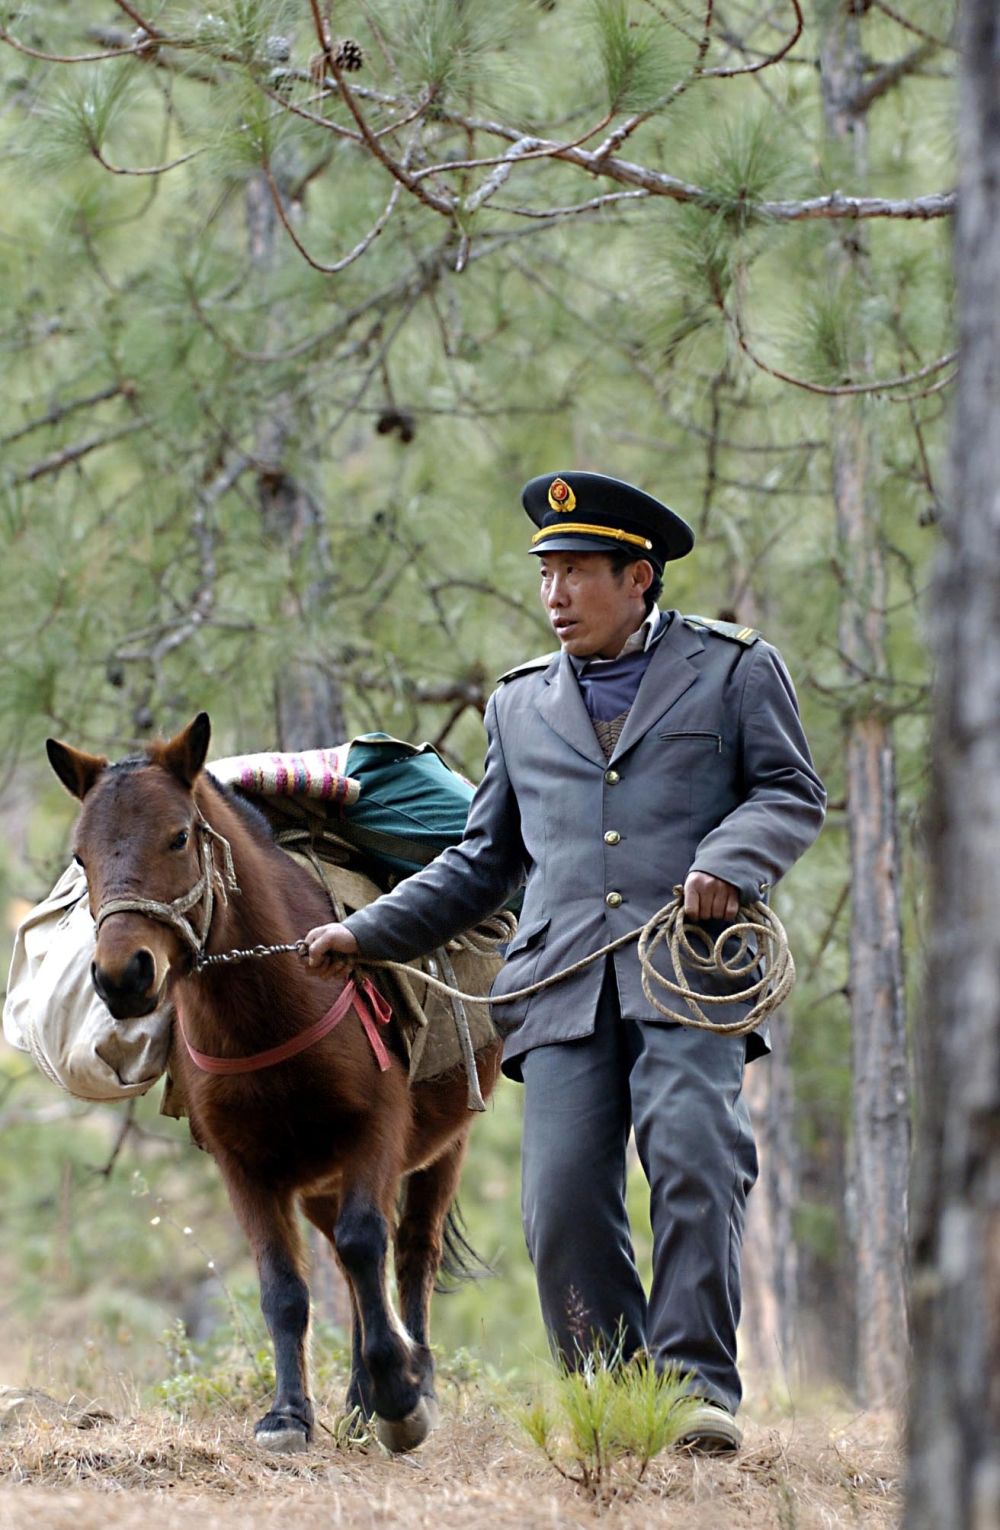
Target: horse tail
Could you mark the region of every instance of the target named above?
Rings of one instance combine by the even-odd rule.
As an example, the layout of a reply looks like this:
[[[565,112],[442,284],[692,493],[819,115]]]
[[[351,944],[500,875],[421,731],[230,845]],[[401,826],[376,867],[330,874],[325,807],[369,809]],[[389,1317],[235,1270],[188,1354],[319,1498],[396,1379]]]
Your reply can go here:
[[[434,1287],[435,1293],[448,1294],[465,1282],[493,1278],[496,1274],[495,1269],[485,1261],[468,1240],[465,1223],[459,1204],[455,1200],[446,1215],[443,1227],[443,1255]]]

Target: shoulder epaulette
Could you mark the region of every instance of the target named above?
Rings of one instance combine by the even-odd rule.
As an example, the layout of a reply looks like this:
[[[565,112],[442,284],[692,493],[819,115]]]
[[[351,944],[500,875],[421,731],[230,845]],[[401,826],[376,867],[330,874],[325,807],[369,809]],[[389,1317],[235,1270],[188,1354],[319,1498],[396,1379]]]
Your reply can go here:
[[[760,639],[761,633],[755,629],[735,623],[711,619],[696,615],[685,615],[682,619],[685,624],[697,629],[706,629],[720,636],[740,643],[745,646],[750,646]]]
[[[497,683],[499,685],[521,676],[548,667],[556,659],[560,657],[561,652],[557,651],[528,660],[512,668],[499,677]]]

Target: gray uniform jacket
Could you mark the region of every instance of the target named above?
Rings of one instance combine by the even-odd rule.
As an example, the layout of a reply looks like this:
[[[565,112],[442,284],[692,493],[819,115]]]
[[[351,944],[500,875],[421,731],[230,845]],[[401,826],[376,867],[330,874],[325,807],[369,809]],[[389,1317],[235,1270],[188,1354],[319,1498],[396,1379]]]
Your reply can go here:
[[[490,699],[484,718],[489,742],[484,776],[471,805],[465,838],[377,902],[346,920],[364,957],[402,959],[426,953],[503,905],[522,883],[526,883],[521,919],[492,994],[507,994],[548,976],[649,920],[693,868],[738,886],[742,900],[760,899],[813,841],[822,823],[826,798],[801,727],[792,683],[777,651],[762,640],[739,641],[670,613],[612,756],[605,760],[567,655],[511,672]],[[592,1033],[605,963],[596,962],[577,975],[534,996],[492,1010],[505,1041],[504,1071],[518,1079],[517,1057],[537,1046]],[[645,1022],[660,1019],[642,992],[635,945],[614,956],[622,1015]],[[718,1005],[711,1018],[732,1019],[738,1011]],[[748,1056],[766,1050],[766,1041],[752,1036]],[[714,976],[691,985],[720,993]]]

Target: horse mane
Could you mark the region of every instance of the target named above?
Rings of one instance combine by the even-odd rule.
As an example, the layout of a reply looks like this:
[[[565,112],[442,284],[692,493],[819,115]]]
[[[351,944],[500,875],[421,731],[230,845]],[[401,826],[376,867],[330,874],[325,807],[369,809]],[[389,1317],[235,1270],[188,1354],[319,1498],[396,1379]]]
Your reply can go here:
[[[215,794],[230,804],[242,818],[256,839],[263,845],[276,848],[273,829],[264,812],[237,788],[220,783],[211,773],[210,768],[206,768],[199,777],[213,789]]]

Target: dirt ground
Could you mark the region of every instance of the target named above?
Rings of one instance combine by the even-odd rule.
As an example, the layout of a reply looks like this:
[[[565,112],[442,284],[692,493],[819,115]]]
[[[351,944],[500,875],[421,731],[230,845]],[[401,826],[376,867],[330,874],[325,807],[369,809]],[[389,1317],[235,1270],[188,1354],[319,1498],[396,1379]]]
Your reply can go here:
[[[358,1530],[417,1530],[444,1525],[460,1530],[606,1525],[622,1530],[661,1526],[668,1530],[836,1530],[842,1526],[889,1530],[899,1523],[900,1460],[894,1420],[870,1415],[784,1418],[772,1423],[747,1421],[744,1449],[736,1459],[714,1460],[668,1455],[653,1462],[639,1487],[606,1505],[594,1504],[543,1461],[504,1411],[487,1397],[474,1392],[445,1399],[441,1424],[421,1450],[410,1457],[390,1457],[377,1446],[344,1446],[322,1429],[308,1454],[281,1458],[264,1456],[251,1445],[251,1421],[238,1418],[182,1423],[159,1411],[115,1419],[37,1394],[8,1394],[6,1412],[0,1394],[0,1530],[244,1530],[327,1530],[342,1525]]]

